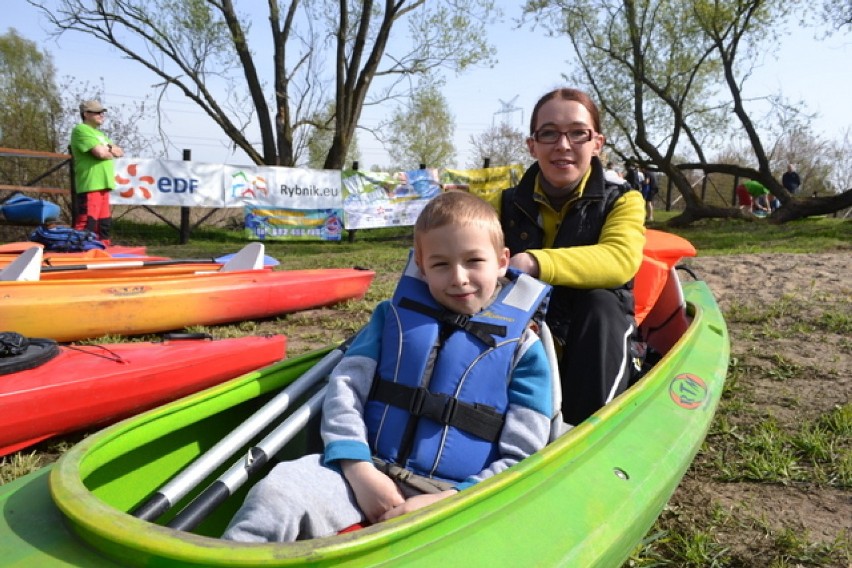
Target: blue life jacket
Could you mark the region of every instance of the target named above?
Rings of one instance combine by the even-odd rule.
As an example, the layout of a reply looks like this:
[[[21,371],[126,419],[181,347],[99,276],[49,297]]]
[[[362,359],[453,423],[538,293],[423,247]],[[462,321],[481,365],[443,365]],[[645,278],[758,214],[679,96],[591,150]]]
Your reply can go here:
[[[523,335],[531,320],[542,320],[551,286],[511,269],[507,275],[509,282],[503,286],[494,302],[478,314],[465,316],[445,309],[433,299],[414,262],[410,262],[397,288],[386,316],[381,349],[381,358],[365,410],[368,438],[373,454],[383,460],[400,465],[420,475],[459,482],[481,471],[498,457],[498,442],[508,404],[507,390]]]
[[[43,244],[45,251],[56,252],[82,252],[94,249],[105,249],[106,247],[93,232],[75,229],[67,226],[50,226],[40,225],[29,236],[29,240],[35,242]]]

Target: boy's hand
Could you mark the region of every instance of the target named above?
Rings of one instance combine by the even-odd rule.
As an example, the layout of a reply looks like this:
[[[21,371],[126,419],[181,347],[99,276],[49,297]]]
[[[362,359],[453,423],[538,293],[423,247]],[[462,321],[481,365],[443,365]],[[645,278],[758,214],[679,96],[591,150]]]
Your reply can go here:
[[[371,462],[347,460],[341,460],[341,466],[345,477],[353,491],[357,502],[369,522],[373,523],[378,522],[386,512],[405,503],[405,499],[393,481],[387,476],[378,470]]]
[[[411,497],[401,504],[387,511],[379,517],[379,521],[384,521],[416,510],[456,494],[458,491],[454,489],[450,489],[434,494],[424,494]]]

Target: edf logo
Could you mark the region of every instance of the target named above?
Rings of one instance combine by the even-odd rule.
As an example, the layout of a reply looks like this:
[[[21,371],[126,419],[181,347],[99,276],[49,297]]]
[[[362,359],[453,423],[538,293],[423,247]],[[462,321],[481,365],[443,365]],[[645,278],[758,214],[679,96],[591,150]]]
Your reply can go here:
[[[162,177],[157,179],[157,187],[160,192],[167,193],[194,193],[198,188],[198,179],[196,178],[187,179],[183,178],[174,178]]]
[[[134,197],[137,192],[146,200],[151,200],[153,185],[159,193],[188,194],[194,194],[199,188],[199,178],[170,177],[166,176],[155,178],[150,175],[145,175],[140,172],[139,164],[132,163],[127,166],[124,175],[117,174],[115,178],[118,185],[123,186],[119,191],[120,197],[129,198]]]

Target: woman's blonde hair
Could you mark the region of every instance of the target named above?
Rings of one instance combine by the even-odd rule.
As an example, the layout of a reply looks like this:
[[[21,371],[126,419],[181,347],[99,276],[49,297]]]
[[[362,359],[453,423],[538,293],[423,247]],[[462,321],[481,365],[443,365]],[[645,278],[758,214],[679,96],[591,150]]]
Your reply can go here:
[[[497,252],[501,252],[504,247],[504,237],[499,218],[495,209],[487,202],[475,195],[462,191],[453,190],[441,194],[432,199],[423,209],[417,219],[414,229],[414,243],[415,249],[419,248],[419,237],[424,233],[437,228],[449,225],[477,225],[487,232]]]

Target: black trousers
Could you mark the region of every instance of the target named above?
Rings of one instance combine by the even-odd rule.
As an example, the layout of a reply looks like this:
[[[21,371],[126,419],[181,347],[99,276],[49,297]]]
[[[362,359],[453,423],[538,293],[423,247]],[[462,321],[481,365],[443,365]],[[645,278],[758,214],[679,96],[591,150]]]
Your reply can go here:
[[[574,290],[569,305],[559,305],[560,323],[551,325],[551,329],[561,352],[559,356],[559,367],[562,390],[562,403],[563,421],[573,425],[577,425],[625,390],[630,383],[635,369],[631,347],[635,328],[632,314],[626,314],[623,303],[614,291],[604,289]]]

